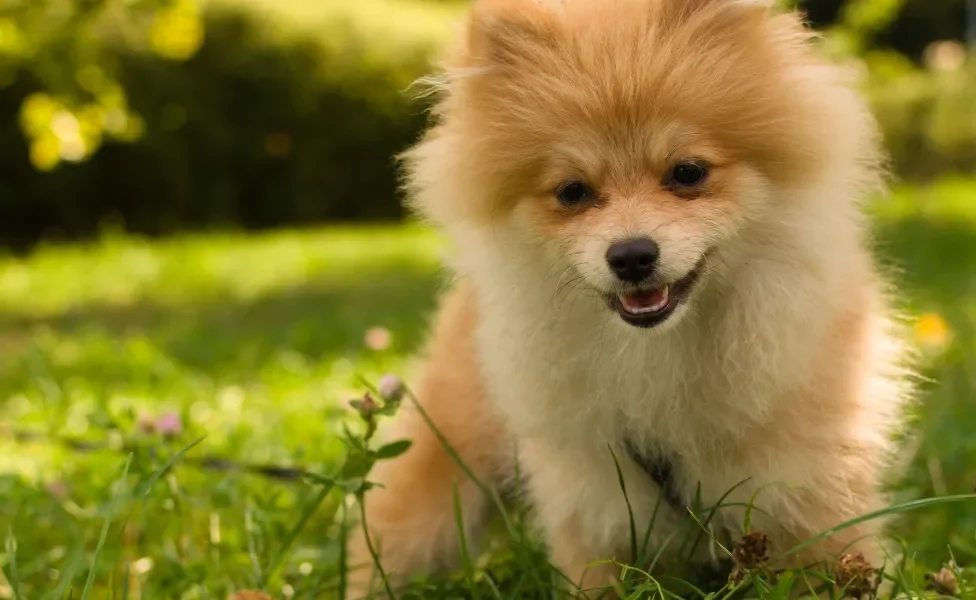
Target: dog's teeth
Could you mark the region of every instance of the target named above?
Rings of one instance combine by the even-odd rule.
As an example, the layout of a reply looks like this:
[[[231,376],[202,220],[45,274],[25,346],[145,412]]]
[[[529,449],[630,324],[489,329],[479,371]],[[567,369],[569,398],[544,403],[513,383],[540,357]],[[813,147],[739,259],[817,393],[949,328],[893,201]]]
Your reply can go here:
[[[632,314],[646,314],[656,312],[663,309],[668,305],[669,299],[669,285],[660,289],[641,292],[635,294],[621,295],[620,299],[623,306],[626,311]]]
[[[659,310],[667,305],[669,301],[669,296],[670,286],[664,286],[660,292],[658,300],[655,304],[654,307],[655,310]]]

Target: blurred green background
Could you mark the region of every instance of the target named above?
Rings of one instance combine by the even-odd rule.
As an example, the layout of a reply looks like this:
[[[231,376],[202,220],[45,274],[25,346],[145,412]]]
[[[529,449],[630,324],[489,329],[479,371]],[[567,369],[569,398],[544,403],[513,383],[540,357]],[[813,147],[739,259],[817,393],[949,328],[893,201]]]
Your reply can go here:
[[[0,536],[8,539],[0,553],[0,598],[221,598],[245,588],[261,588],[276,598],[331,598],[337,586],[336,497],[306,523],[299,517],[317,502],[315,485],[185,467],[159,472],[190,440],[207,438],[187,454],[330,471],[344,453],[338,435],[349,414],[343,403],[385,372],[409,374],[439,287],[441,239],[404,219],[392,157],[415,139],[425,122],[425,106],[405,93],[452,34],[466,2],[450,0],[0,0]],[[925,383],[903,456],[908,471],[891,484],[897,501],[968,492],[976,485],[976,86],[975,25],[964,0],[804,0],[798,5],[825,34],[820,43],[831,58],[861,67],[862,85],[882,125],[896,178],[892,196],[871,204],[879,252],[911,317]],[[925,587],[924,575],[953,556],[965,566],[976,560],[976,505],[956,504],[911,513],[894,526],[910,550],[909,576]],[[477,567],[505,581],[504,558]],[[428,597],[471,597],[455,588],[433,588]],[[128,452],[134,453],[127,478],[118,479]]]
[[[424,105],[407,101],[406,88],[429,68],[430,58],[451,34],[463,2],[442,0],[91,0],[5,0],[0,29],[0,243],[23,248],[40,238],[92,236],[108,222],[135,232],[154,234],[219,227],[263,228],[331,221],[388,220],[403,216],[390,157],[414,139],[424,122]],[[805,0],[799,4],[814,24],[829,31],[827,50],[840,60],[858,61],[865,69],[865,84],[883,124],[898,175],[913,180],[927,180],[949,171],[970,172],[976,169],[976,126],[972,115],[973,69],[964,67],[965,0]]]

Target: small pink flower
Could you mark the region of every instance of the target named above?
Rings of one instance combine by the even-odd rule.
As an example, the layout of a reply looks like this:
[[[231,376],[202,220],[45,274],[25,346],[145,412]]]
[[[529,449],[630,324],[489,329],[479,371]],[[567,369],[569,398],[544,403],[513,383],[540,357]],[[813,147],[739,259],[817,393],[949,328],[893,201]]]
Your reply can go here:
[[[366,331],[364,338],[364,342],[367,348],[376,351],[382,351],[387,349],[391,346],[392,337],[391,333],[388,329],[381,327],[373,327]]]
[[[377,386],[378,393],[384,401],[391,402],[397,402],[402,399],[405,389],[404,383],[400,378],[390,374],[386,374],[381,378]]]
[[[67,484],[61,481],[52,481],[47,484],[46,487],[47,492],[57,499],[62,499],[66,497],[68,493],[68,489]]]
[[[173,437],[178,435],[183,432],[183,427],[181,418],[177,413],[171,412],[160,415],[155,422],[155,428],[163,437]]]

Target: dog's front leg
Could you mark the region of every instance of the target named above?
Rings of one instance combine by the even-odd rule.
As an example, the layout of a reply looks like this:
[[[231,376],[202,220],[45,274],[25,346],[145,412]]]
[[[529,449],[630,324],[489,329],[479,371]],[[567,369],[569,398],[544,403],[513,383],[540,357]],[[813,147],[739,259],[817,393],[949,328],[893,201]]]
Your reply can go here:
[[[615,564],[602,559],[596,559],[597,554],[580,542],[585,536],[585,525],[574,517],[570,517],[547,528],[552,562],[566,578],[570,588],[582,598],[587,600],[594,599],[611,600],[618,597],[611,586],[619,580],[620,570]]]
[[[586,599],[615,598],[611,586],[619,580],[620,570],[617,564],[625,564],[631,559],[628,547],[630,513],[617,476],[612,456],[606,446],[596,444],[591,448],[579,446],[566,447],[551,439],[519,442],[520,459],[527,477],[528,490],[545,533],[553,563],[565,576],[567,585]]]

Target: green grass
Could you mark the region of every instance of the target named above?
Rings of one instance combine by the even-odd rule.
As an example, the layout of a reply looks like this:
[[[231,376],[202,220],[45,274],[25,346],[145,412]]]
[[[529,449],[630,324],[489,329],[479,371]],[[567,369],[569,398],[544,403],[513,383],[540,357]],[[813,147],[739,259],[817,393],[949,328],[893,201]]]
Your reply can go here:
[[[385,372],[409,374],[443,277],[438,265],[443,245],[427,230],[407,227],[189,236],[158,242],[109,235],[97,244],[41,248],[25,259],[0,259],[0,531],[8,539],[0,556],[0,598],[225,598],[235,590],[263,587],[275,598],[334,597],[338,581],[341,493],[308,481],[279,481],[240,472],[206,471],[195,462],[207,456],[251,463],[297,466],[322,474],[335,474],[343,459],[342,423],[356,422],[346,403],[364,390],[358,378],[374,381]],[[907,449],[918,449],[905,478],[895,484],[897,502],[972,492],[976,477],[976,265],[976,181],[945,181],[926,189],[900,189],[891,201],[874,206],[880,256],[894,269],[909,312],[941,314],[952,333],[948,344],[927,349],[922,364],[929,379]],[[417,596],[434,598],[495,597],[545,597],[553,578],[537,545],[510,545],[502,535],[485,558],[473,554],[453,581],[427,584]],[[949,503],[920,508],[897,520],[894,530],[909,547],[908,587],[924,587],[923,573],[938,569],[952,554],[963,567],[976,562],[976,503]],[[183,430],[171,438],[142,430],[145,419],[170,412],[180,415]],[[389,348],[371,350],[364,336],[376,326],[389,330]],[[37,436],[16,440],[15,432]]]

